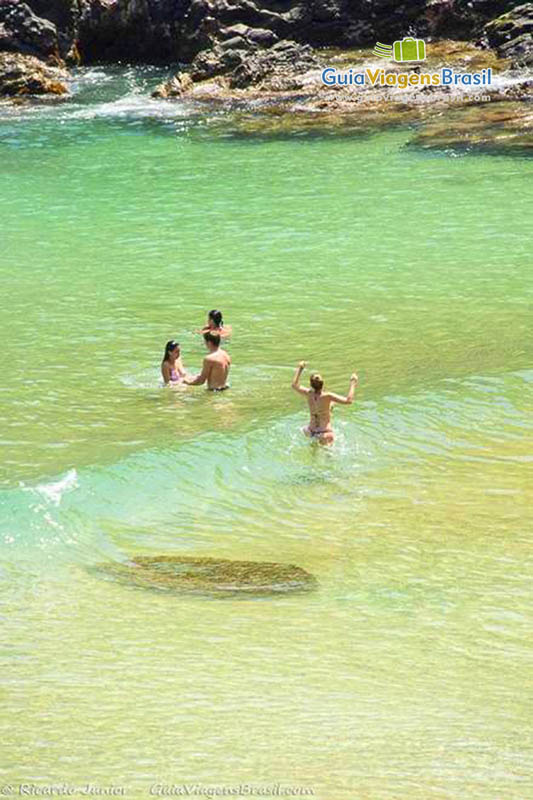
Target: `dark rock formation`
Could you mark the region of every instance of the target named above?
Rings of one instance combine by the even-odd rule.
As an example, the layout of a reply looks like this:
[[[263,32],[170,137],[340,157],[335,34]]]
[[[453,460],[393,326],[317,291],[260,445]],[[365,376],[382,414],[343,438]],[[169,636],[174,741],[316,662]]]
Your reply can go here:
[[[101,61],[114,61],[164,63],[180,61],[181,41],[181,26],[191,0],[115,0],[86,0],[80,14],[78,24],[78,44],[81,56],[84,62]]]
[[[408,34],[465,39],[480,36],[486,22],[521,5],[521,0],[25,0],[0,0],[0,10],[19,8],[8,27],[0,18],[0,25],[5,27],[3,48],[41,54],[58,43],[63,58],[76,44],[84,62],[112,61],[163,63],[190,62],[199,53],[219,45],[230,52],[242,51],[252,47],[269,48],[284,40],[320,47],[356,47],[373,44],[378,40],[389,43]],[[33,9],[33,19],[45,20],[41,36],[44,42],[38,43],[30,30],[35,23],[24,22],[21,6]],[[45,44],[46,35],[51,40]]]
[[[509,58],[515,66],[533,65],[533,3],[526,3],[495,19],[484,27],[484,33],[490,46],[495,48],[501,57]]]
[[[64,69],[44,64],[42,61],[32,56],[10,53],[0,53],[0,95],[9,96],[19,96],[51,94],[60,95],[64,94],[68,91],[65,81],[68,75]]]
[[[35,14],[39,16],[47,19],[54,23],[56,27],[59,31],[66,31],[70,28],[74,27],[81,4],[74,0],[26,0],[27,4],[31,7]]]
[[[77,61],[75,43],[77,38],[78,24],[82,12],[90,6],[92,0],[26,0],[27,4],[31,7],[35,14],[50,21],[56,26],[60,53],[62,57]]]
[[[59,57],[58,37],[56,26],[51,22],[35,15],[30,7],[25,3],[18,0],[1,0],[0,5],[0,51],[18,52],[24,54],[47,58],[52,56]]]
[[[521,0],[181,0],[173,5],[171,15],[163,0],[136,0],[117,0],[116,11],[120,30],[125,30],[131,17],[128,6],[143,7],[144,28],[149,32],[145,50],[149,48],[148,41],[155,42],[161,56],[156,60],[164,60],[163,51],[182,61],[190,61],[197,53],[229,38],[228,30],[238,39],[255,37],[264,47],[278,40],[287,39],[317,47],[327,46],[345,48],[373,44],[378,40],[390,42],[414,32],[421,36],[431,35],[444,36],[461,40],[480,35],[484,24],[496,16],[520,4]],[[119,46],[122,35],[119,30],[115,46]],[[159,15],[154,14],[154,7],[158,7]],[[230,47],[236,49],[237,40]]]
[[[427,0],[424,17],[427,22],[427,33],[434,36],[455,38],[462,40],[479,37],[485,24],[496,16],[505,12],[520,4],[523,0]],[[425,29],[423,23],[419,32],[423,33]]]
[[[223,86],[229,89],[245,89],[255,86],[271,91],[291,90],[301,86],[301,77],[311,69],[317,69],[321,64],[309,46],[290,41],[280,41],[267,48],[263,48],[247,37],[239,35],[200,53],[193,59],[189,71],[179,73],[154,91],[153,96],[166,98],[171,97],[178,97],[191,91],[195,84],[224,76]]]
[[[255,49],[233,69],[230,78],[230,87],[241,88],[262,83],[268,77],[271,86],[275,82],[283,89],[292,88],[295,84],[298,85],[298,76],[313,68],[318,68],[319,62],[308,45],[300,45],[291,41],[282,41],[267,49]]]
[[[292,41],[280,41],[268,48],[260,48],[251,41],[239,37],[216,45],[210,50],[199,53],[191,64],[190,75],[194,81],[205,80],[221,74],[228,75],[230,88],[242,88],[261,83],[266,76],[282,75],[293,76],[318,66],[319,63],[311,48]]]

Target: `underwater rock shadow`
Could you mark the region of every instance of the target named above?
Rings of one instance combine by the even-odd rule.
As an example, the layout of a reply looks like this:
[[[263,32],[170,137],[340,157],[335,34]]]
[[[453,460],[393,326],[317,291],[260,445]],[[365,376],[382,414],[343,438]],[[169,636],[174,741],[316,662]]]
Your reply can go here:
[[[318,580],[305,570],[294,565],[266,562],[237,561],[211,558],[190,558],[175,556],[137,556],[127,563],[116,563],[98,564],[89,568],[90,574],[131,587],[175,594],[194,595],[213,598],[260,597],[269,597],[313,591],[318,587]]]

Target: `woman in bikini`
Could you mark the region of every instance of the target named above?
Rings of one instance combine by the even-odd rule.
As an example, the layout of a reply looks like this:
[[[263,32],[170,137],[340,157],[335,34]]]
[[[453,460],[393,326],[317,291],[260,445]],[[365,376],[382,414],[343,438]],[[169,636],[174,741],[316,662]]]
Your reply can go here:
[[[161,366],[161,372],[165,385],[174,385],[180,383],[186,375],[186,373],[182,362],[180,344],[170,339],[165,347],[164,357]]]
[[[217,334],[222,338],[227,338],[231,336],[232,330],[231,326],[224,326],[222,311],[214,309],[208,312],[207,323],[198,333],[202,334],[209,333],[213,333]]]
[[[324,445],[331,445],[335,438],[331,423],[331,407],[333,403],[349,405],[353,402],[355,390],[358,383],[358,377],[354,372],[351,377],[348,394],[345,396],[323,391],[324,382],[319,373],[313,373],[310,377],[310,388],[304,388],[300,386],[300,377],[307,364],[302,361],[298,366],[292,382],[292,388],[300,394],[306,395],[310,411],[310,424],[302,431],[309,437]]]

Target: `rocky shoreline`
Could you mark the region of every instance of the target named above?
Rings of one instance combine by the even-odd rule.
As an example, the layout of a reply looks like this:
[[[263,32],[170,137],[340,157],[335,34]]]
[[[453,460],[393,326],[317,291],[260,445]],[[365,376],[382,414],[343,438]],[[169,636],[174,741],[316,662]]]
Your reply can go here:
[[[171,101],[176,98],[231,111],[231,127],[243,135],[275,135],[327,130],[354,134],[400,124],[415,124],[419,127],[412,143],[425,148],[462,147],[532,152],[532,82],[528,70],[533,67],[533,4],[501,0],[411,0],[393,3],[389,0],[313,0],[65,0],[0,0],[0,95],[18,100],[36,95],[65,96],[68,91],[68,66],[89,63],[183,63],[182,67],[156,89],[153,96]],[[321,72],[328,66],[345,71],[383,68],[416,76],[423,69],[436,70],[445,66],[464,71],[490,69],[499,79],[476,93],[429,85],[412,91],[382,86],[324,85]],[[380,62],[371,52],[376,41],[390,41],[408,34],[425,37],[428,49],[427,61],[402,64]]]

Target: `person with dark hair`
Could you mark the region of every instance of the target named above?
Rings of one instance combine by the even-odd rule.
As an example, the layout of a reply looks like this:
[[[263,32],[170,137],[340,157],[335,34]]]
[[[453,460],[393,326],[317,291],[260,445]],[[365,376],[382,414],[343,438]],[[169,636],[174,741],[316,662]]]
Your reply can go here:
[[[211,332],[219,335],[223,338],[228,338],[231,334],[232,331],[231,326],[224,326],[222,311],[214,309],[208,312],[206,325],[198,332],[202,334]]]
[[[161,364],[161,372],[165,385],[177,384],[183,380],[186,374],[181,357],[180,344],[170,339],[166,344],[163,360]]]
[[[332,444],[335,438],[331,422],[331,407],[333,403],[349,405],[353,402],[355,390],[358,383],[358,377],[354,372],[351,376],[349,390],[346,396],[336,394],[332,392],[324,392],[324,381],[319,373],[312,373],[310,377],[310,388],[300,387],[300,377],[307,364],[303,360],[298,366],[292,382],[292,388],[297,392],[307,397],[310,413],[310,424],[302,431],[308,436],[321,444],[328,445]]]
[[[188,385],[202,385],[207,382],[208,390],[215,392],[223,391],[229,388],[227,380],[231,364],[231,359],[228,353],[220,347],[221,338],[219,334],[214,332],[209,331],[204,334],[204,340],[208,351],[208,355],[204,359],[201,373],[194,378],[185,378],[184,383]]]

